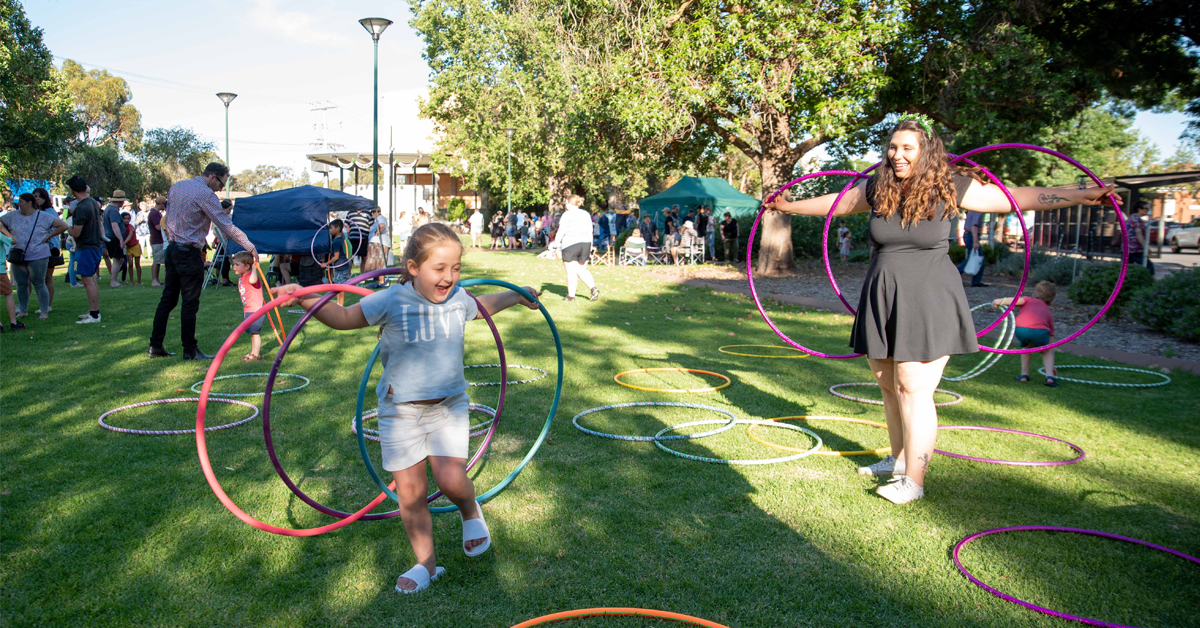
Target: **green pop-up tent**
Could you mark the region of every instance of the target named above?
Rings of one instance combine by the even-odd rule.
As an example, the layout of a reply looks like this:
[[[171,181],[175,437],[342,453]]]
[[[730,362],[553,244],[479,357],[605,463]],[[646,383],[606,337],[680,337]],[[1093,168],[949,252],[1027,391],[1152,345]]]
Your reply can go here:
[[[718,222],[722,219],[725,212],[731,213],[734,218],[754,215],[760,207],[760,200],[740,192],[723,179],[717,178],[686,176],[663,192],[640,200],[639,205],[642,216],[650,214],[657,225],[662,226],[661,215],[663,209],[679,205],[681,219],[690,219],[697,206],[709,208]]]

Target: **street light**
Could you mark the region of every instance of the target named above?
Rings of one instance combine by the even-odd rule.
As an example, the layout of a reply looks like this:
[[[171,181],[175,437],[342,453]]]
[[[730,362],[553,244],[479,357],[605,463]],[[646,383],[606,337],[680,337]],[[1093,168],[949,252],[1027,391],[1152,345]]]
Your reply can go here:
[[[222,92],[215,95],[224,103],[226,116],[225,115],[226,137],[226,158],[225,163],[228,168],[230,162],[229,157],[229,105],[238,95],[230,92]],[[225,186],[225,199],[229,198],[229,185]]]
[[[378,89],[378,46],[379,38],[386,28],[392,24],[391,20],[377,17],[373,18],[364,18],[358,21],[371,36],[374,44],[374,93],[373,162],[372,166],[373,176],[372,196],[374,205],[378,207],[378,121],[379,113],[378,104],[379,100]]]
[[[508,153],[508,170],[507,174],[508,182],[507,204],[508,208],[508,213],[511,214],[511,185],[512,181],[511,176],[511,159],[512,155],[511,148],[511,139],[515,130],[515,128],[507,127],[503,129],[507,137]]]

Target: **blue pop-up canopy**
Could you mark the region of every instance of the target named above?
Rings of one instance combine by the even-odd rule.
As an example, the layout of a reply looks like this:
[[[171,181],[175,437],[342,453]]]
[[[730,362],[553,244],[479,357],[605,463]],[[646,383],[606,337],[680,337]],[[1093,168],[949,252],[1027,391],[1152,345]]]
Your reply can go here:
[[[375,205],[370,199],[316,186],[302,186],[238,199],[233,214],[233,224],[244,232],[261,254],[295,254],[308,253],[315,234],[316,241],[311,248],[318,254],[330,253],[330,245],[326,225],[330,213],[360,210],[371,212]],[[231,253],[242,249],[231,240],[229,244]]]

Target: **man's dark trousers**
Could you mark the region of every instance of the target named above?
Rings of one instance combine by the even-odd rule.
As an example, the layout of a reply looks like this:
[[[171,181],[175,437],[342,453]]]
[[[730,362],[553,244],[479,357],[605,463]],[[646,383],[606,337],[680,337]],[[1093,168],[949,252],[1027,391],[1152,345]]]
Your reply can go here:
[[[184,352],[198,349],[195,336],[196,324],[205,274],[201,249],[173,242],[166,246],[165,275],[163,292],[155,314],[150,342],[150,347],[162,347],[166,334],[170,313],[174,310],[182,295],[181,320],[181,339]]]

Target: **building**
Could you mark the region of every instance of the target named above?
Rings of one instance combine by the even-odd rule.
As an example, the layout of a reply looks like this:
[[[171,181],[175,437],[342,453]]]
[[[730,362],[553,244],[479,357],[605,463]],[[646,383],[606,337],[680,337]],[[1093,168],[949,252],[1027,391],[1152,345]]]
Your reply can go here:
[[[486,195],[466,188],[462,177],[443,172],[433,172],[431,168],[431,155],[422,153],[397,153],[379,154],[380,187],[378,191],[379,206],[392,220],[402,212],[414,215],[417,208],[433,209],[435,218],[446,219],[448,206],[453,199],[462,199],[469,211],[485,207]],[[372,197],[372,179],[371,154],[348,152],[307,154],[312,171],[339,182],[343,191],[368,198]]]

